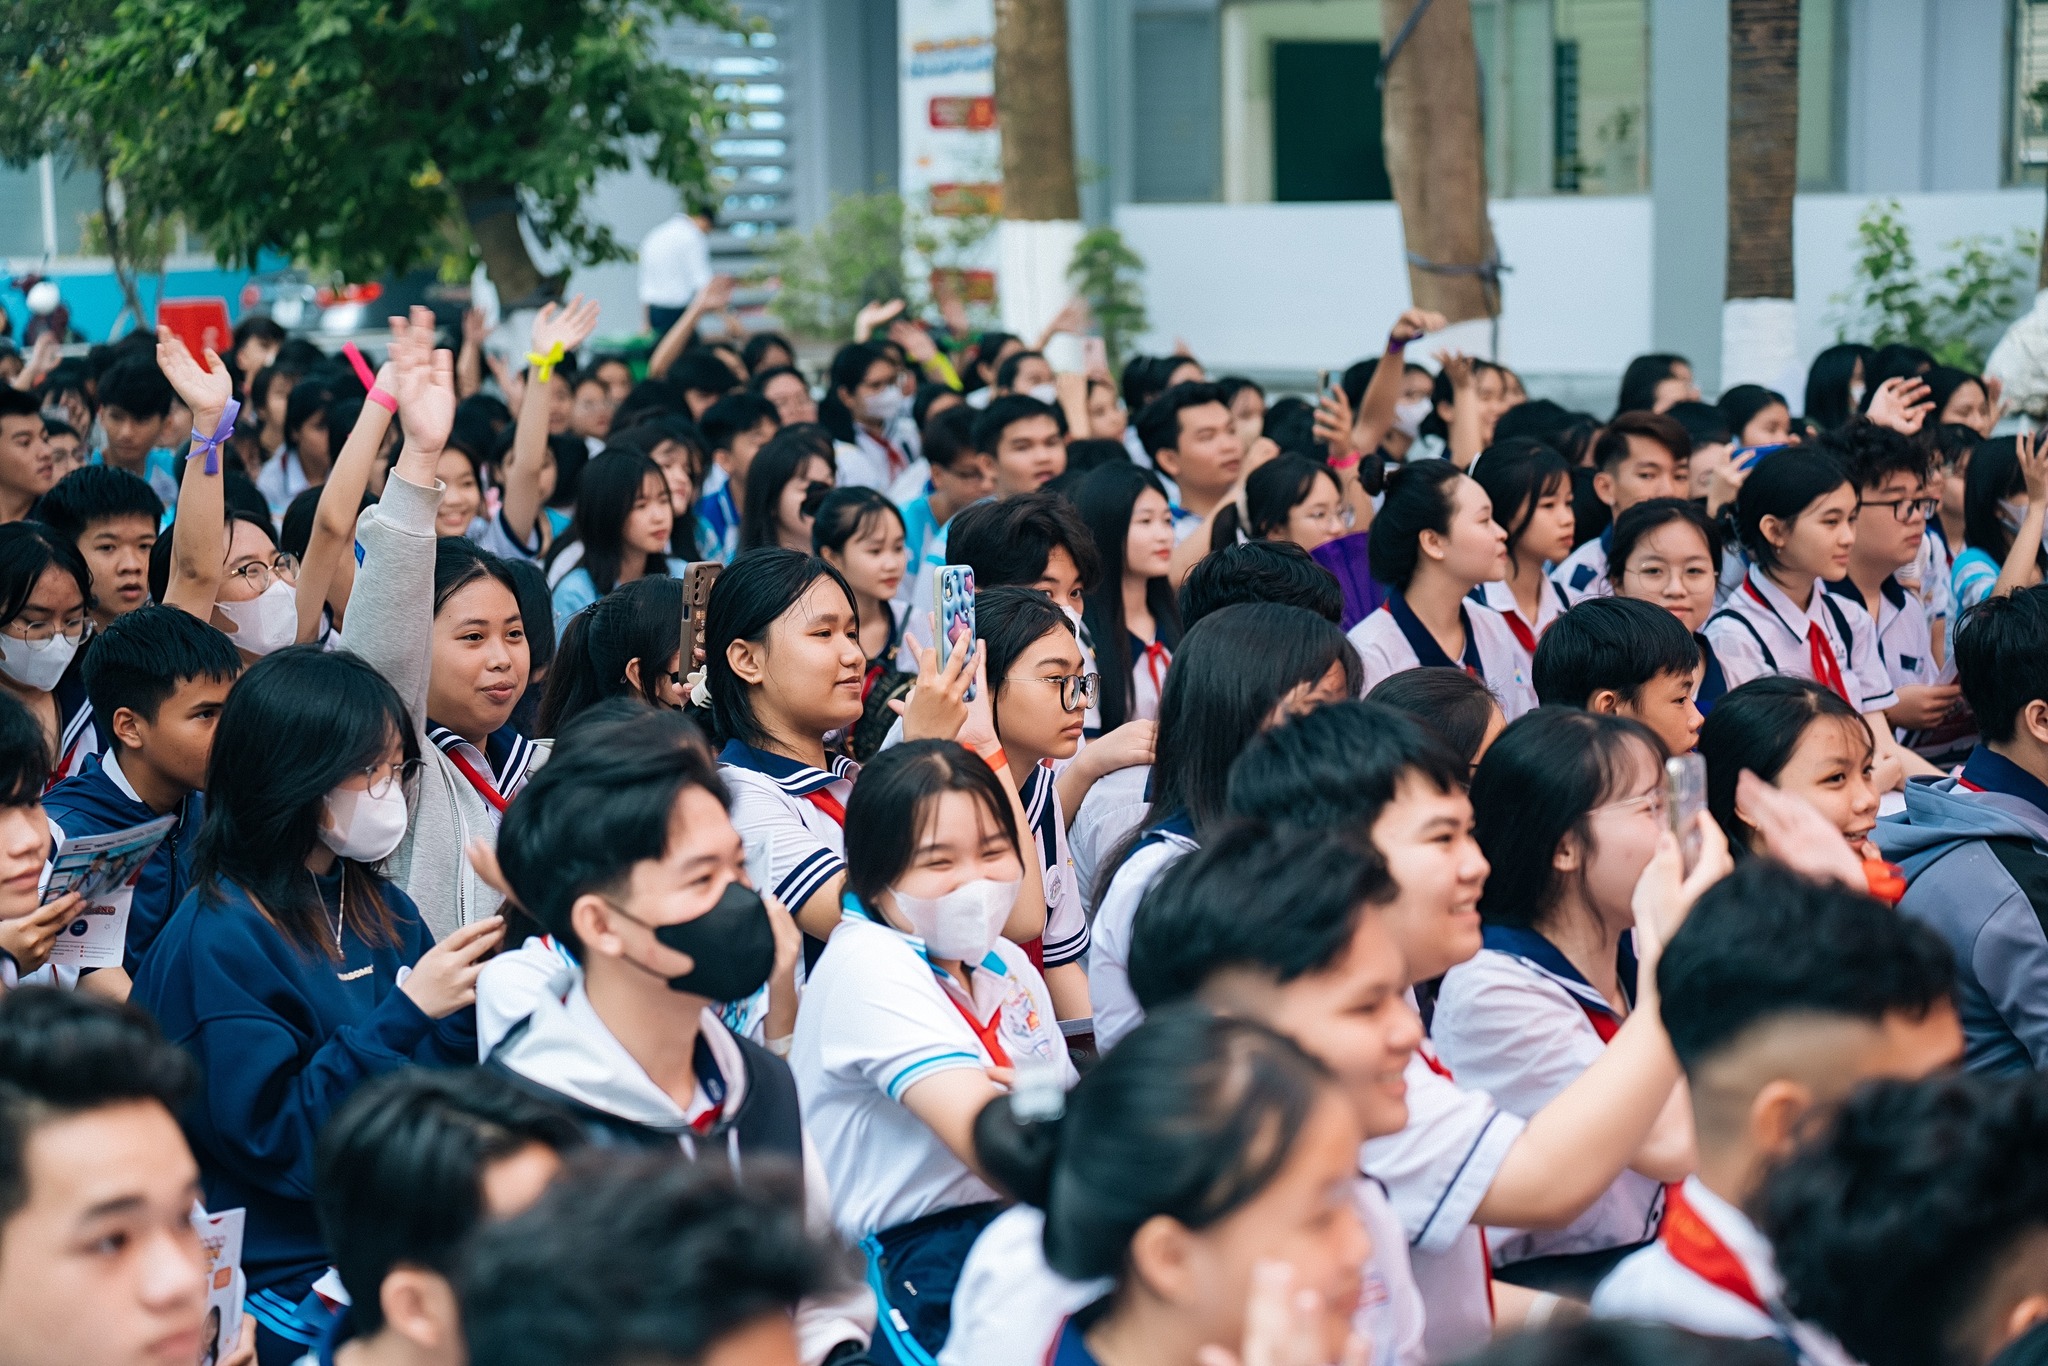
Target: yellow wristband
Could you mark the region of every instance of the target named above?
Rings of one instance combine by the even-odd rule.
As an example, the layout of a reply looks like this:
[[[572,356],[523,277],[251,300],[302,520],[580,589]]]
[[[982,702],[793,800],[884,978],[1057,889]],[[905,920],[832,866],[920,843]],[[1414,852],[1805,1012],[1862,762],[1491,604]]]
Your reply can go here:
[[[546,353],[529,352],[526,356],[527,361],[536,368],[538,382],[545,384],[550,381],[554,367],[565,359],[565,349],[562,342],[556,340]]]

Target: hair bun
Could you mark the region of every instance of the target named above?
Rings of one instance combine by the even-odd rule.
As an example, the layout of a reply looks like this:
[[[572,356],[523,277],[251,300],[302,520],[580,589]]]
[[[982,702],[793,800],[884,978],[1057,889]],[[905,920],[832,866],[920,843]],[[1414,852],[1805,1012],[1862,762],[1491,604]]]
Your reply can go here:
[[[1063,1118],[1019,1119],[1009,1095],[994,1097],[976,1116],[973,1129],[974,1147],[984,1169],[998,1187],[1018,1201],[1043,1209],[1049,1204],[1053,1174],[1059,1154]]]

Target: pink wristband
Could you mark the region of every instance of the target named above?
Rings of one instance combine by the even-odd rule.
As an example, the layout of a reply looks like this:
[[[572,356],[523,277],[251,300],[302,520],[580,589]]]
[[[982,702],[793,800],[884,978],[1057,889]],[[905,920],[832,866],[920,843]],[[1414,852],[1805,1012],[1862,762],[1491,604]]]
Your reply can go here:
[[[344,344],[342,350],[366,390],[374,391],[376,387],[375,377],[366,360],[352,341]]]
[[[395,397],[380,388],[373,385],[369,390],[366,396],[366,401],[382,407],[389,413],[395,416],[398,406]]]

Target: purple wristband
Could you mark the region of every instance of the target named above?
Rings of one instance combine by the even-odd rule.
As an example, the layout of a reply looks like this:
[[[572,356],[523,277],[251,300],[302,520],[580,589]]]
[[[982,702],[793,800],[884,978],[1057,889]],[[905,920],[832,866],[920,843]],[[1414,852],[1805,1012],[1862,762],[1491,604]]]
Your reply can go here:
[[[1400,356],[1404,354],[1407,341],[1403,339],[1397,339],[1390,333],[1387,344],[1385,354],[1389,356]]]
[[[237,400],[231,398],[227,401],[215,431],[209,436],[193,436],[193,454],[203,449],[206,457],[204,472],[209,475],[219,474],[218,455],[221,446],[231,437],[241,407]]]

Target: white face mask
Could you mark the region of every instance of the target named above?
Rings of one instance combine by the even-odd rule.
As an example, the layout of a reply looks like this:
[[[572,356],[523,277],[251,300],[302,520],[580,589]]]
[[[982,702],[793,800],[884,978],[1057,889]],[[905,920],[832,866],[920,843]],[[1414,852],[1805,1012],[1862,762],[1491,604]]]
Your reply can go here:
[[[46,641],[31,642],[0,632],[0,672],[26,687],[43,692],[49,692],[62,677],[79,649],[80,642],[59,634]]]
[[[899,389],[891,387],[862,398],[862,415],[865,420],[886,426],[896,418],[902,410],[904,397]]]
[[[263,656],[293,644],[296,639],[298,616],[294,585],[278,578],[256,598],[239,602],[216,601],[216,607],[236,629],[229,636],[238,648],[252,655]]]
[[[1419,436],[1420,425],[1432,410],[1432,400],[1426,397],[1399,401],[1395,405],[1394,429],[1412,438]]]
[[[896,906],[934,958],[977,964],[990,952],[1016,901],[1022,880],[999,882],[979,878],[936,898],[921,898],[892,890]]]
[[[338,856],[369,864],[379,863],[395,850],[407,834],[410,816],[402,788],[396,782],[379,798],[362,789],[336,788],[325,799],[327,820],[319,830],[319,838]]]
[[[1027,391],[1029,396],[1049,405],[1056,405],[1058,400],[1058,390],[1056,384],[1049,383],[1034,386]]]
[[[1862,383],[1851,382],[1848,387],[1849,404],[1852,410],[1860,409],[1866,389]]]

